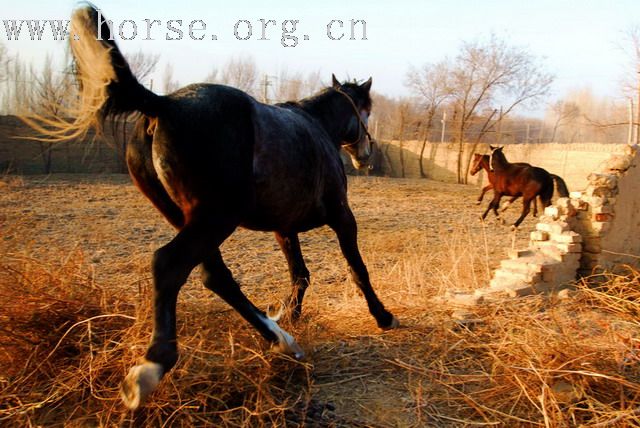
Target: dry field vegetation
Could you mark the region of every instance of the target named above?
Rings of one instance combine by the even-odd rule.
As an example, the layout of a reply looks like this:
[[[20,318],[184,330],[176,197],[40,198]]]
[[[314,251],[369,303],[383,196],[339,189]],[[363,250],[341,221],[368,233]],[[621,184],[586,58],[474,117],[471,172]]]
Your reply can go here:
[[[179,303],[180,360],[142,410],[129,413],[119,401],[117,388],[125,373],[144,353],[151,329],[149,260],[154,249],[171,239],[172,230],[124,176],[53,176],[49,177],[5,177],[0,184],[0,425],[8,426],[403,426],[638,426],[640,422],[640,324],[640,274],[631,270],[596,288],[580,282],[567,300],[548,295],[492,302],[478,308],[474,323],[461,325],[451,320],[451,310],[432,300],[449,288],[470,290],[484,286],[512,240],[507,228],[490,221],[482,227],[474,203],[478,188],[418,180],[351,177],[350,197],[360,228],[360,243],[376,291],[401,321],[402,329],[381,333],[349,278],[334,235],[325,227],[300,237],[312,279],[301,321],[294,325],[284,325],[304,348],[308,356],[300,362],[271,352],[261,338],[232,310],[201,286],[196,271],[182,290]],[[290,291],[286,264],[272,235],[239,230],[222,246],[225,259],[250,298],[261,308],[277,302]],[[518,236],[518,245],[524,243],[534,220],[528,218]],[[513,222],[519,210],[513,207],[506,217]]]

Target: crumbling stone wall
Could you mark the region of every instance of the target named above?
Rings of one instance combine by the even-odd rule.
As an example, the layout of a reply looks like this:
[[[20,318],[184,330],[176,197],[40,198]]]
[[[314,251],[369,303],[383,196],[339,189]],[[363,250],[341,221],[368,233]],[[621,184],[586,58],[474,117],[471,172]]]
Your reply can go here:
[[[622,264],[638,265],[640,253],[640,170],[637,166],[639,161],[637,146],[627,146],[622,154],[614,154],[600,166],[599,171],[588,175],[588,185],[584,191],[571,193],[569,198],[559,198],[553,206],[547,207],[530,238],[530,247],[526,250],[509,252],[510,258],[501,262],[500,268],[495,271],[490,287],[495,290],[507,291],[510,295],[520,295],[551,290],[572,281],[578,276],[586,276],[605,270],[613,270]]]
[[[505,293],[512,297],[556,290],[580,277],[613,270],[622,265],[640,266],[640,167],[640,154],[637,146],[626,146],[621,154],[614,154],[601,164],[597,171],[588,175],[588,185],[584,190],[571,192],[569,198],[558,198],[554,205],[546,208],[530,237],[530,243],[528,249],[508,251],[508,256],[495,271],[488,287],[477,290],[473,294],[450,291],[444,297],[450,304],[461,306],[471,306],[493,294]]]
[[[583,236],[585,247],[582,256],[579,274],[586,275],[603,270],[614,270],[619,266],[625,264],[639,267],[640,257],[640,169],[638,165],[640,161],[637,146],[628,146],[623,154],[611,156],[609,160],[603,163],[601,170],[588,176],[589,185],[579,197],[588,207],[579,218],[575,230]]]

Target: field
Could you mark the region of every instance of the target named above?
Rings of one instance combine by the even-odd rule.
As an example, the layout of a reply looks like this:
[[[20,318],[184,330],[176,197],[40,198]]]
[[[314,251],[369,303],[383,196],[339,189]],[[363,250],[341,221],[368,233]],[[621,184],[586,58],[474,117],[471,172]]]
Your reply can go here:
[[[401,320],[401,329],[380,332],[349,276],[334,235],[327,227],[301,235],[301,245],[312,277],[301,319],[296,325],[283,324],[308,353],[302,362],[270,352],[264,341],[232,310],[202,286],[195,271],[181,291],[178,313],[181,359],[141,411],[127,412],[118,397],[118,386],[129,367],[142,357],[151,330],[149,261],[153,251],[173,237],[173,230],[124,176],[56,175],[47,177],[5,177],[0,183],[0,394],[0,425],[17,426],[284,426],[568,426],[584,424],[639,425],[640,361],[638,273],[612,275],[609,282],[597,288],[581,281],[567,297],[547,296],[498,300],[479,307],[467,324],[453,321],[450,309],[435,300],[447,290],[471,290],[485,286],[508,247],[525,245],[534,220],[528,217],[515,238],[492,218],[483,225],[479,220],[480,207],[474,204],[479,188],[430,181],[350,177],[350,201],[359,224],[359,241],[374,287],[387,307]],[[271,234],[237,230],[222,248],[223,257],[246,293],[261,309],[278,302],[290,292],[285,260]],[[518,202],[506,214],[512,223],[520,211]]]

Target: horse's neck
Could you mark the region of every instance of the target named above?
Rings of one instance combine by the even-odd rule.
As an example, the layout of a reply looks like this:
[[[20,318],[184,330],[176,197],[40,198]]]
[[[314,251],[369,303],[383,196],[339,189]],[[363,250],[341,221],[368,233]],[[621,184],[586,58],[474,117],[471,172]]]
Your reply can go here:
[[[483,168],[487,173],[491,173],[492,172],[491,170],[490,159],[487,155],[486,157],[483,157],[481,161],[481,164]]]
[[[339,101],[341,94],[328,90],[315,96],[300,101],[300,104],[305,111],[317,120],[323,127],[332,140],[334,144],[340,145],[343,135],[347,128],[350,119],[349,112]]]
[[[503,155],[495,156],[494,154],[493,159],[494,163],[493,170],[502,170],[506,169],[511,165],[506,159]]]

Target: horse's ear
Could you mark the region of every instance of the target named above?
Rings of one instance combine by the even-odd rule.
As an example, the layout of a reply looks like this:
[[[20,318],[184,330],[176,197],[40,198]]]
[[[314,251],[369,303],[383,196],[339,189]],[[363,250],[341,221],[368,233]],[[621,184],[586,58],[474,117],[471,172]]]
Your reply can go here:
[[[496,150],[496,147],[495,147],[491,145],[489,145],[490,150],[492,151]]]
[[[360,86],[360,87],[368,92],[370,91],[372,83],[372,78],[371,76],[368,80],[361,85]]]
[[[332,73],[332,86],[337,89],[341,87],[341,85],[337,78],[336,79],[335,74]]]

